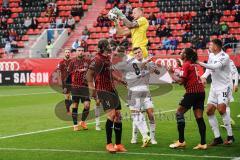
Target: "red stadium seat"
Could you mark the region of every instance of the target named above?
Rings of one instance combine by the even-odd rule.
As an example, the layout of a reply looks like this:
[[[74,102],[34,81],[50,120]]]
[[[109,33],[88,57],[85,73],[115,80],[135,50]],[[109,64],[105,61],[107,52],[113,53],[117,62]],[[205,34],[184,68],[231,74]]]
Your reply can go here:
[[[84,11],[87,11],[88,9],[88,5],[83,5],[82,7]]]
[[[108,32],[109,30],[109,28],[107,27],[102,27],[102,32]]]
[[[150,31],[155,31],[156,29],[156,27],[152,25],[150,25],[148,29]]]
[[[228,16],[231,15],[231,11],[229,10],[225,10],[223,13],[224,16]]]
[[[101,32],[101,27],[96,27],[95,30],[95,32]]]
[[[13,19],[11,18],[10,17],[7,21],[8,24],[12,24],[13,23]]]
[[[17,41],[17,46],[20,48],[24,48],[24,42],[23,41],[19,41],[18,43]]]
[[[28,35],[24,35],[22,38],[22,41],[28,41],[29,40],[29,36]]]
[[[87,5],[91,5],[92,4],[92,0],[86,0],[85,4]]]

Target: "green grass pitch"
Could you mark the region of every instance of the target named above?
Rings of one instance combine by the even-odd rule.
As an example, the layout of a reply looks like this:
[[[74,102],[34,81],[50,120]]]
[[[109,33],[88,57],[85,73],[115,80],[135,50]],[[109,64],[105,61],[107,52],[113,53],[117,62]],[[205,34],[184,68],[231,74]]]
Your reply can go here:
[[[230,159],[236,157],[240,157],[240,118],[235,117],[240,113],[240,92],[234,94],[235,102],[231,104],[231,114],[236,123],[233,127],[233,131],[235,136],[236,142],[231,146],[220,146],[209,149],[205,151],[195,151],[192,148],[199,143],[199,137],[197,125],[192,112],[186,113],[186,139],[187,147],[184,149],[177,149],[173,150],[168,147],[170,143],[177,139],[177,133],[174,109],[175,110],[184,92],[183,86],[173,85],[173,90],[163,95],[153,97],[156,111],[166,112],[161,114],[156,114],[156,121],[157,123],[156,134],[158,145],[151,145],[146,148],[141,148],[141,138],[139,134],[139,143],[134,145],[130,144],[131,134],[131,121],[128,119],[123,120],[123,136],[122,141],[128,150],[127,153],[108,154],[105,150],[105,137],[104,122],[101,123],[102,131],[95,131],[94,120],[89,120],[89,130],[85,131],[73,132],[71,126],[73,122],[60,120],[55,114],[54,110],[57,103],[63,100],[63,95],[55,92],[50,87],[24,87],[22,86],[0,87],[0,160],[56,160],[60,159],[81,160],[91,160],[95,159],[99,160],[110,159],[123,160],[121,159],[134,160],[171,159]],[[213,139],[213,134],[209,125],[208,120],[205,113],[205,121],[207,125],[207,143]],[[123,101],[122,106],[122,111],[124,116],[129,115],[128,110]],[[226,131],[221,128],[222,137],[226,139]],[[221,117],[217,113],[219,122],[222,123]],[[101,120],[105,121],[105,116],[101,116]],[[114,133],[113,135],[113,143],[114,141]]]

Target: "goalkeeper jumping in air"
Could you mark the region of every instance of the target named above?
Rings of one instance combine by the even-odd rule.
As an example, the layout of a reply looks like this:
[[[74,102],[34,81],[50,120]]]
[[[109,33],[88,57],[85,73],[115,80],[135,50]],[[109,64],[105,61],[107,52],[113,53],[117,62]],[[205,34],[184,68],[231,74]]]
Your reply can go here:
[[[119,18],[114,20],[115,26],[117,30],[117,34],[119,35],[126,36],[131,35],[132,41],[132,48],[140,47],[143,52],[143,56],[144,58],[148,57],[147,45],[148,43],[147,35],[147,30],[149,26],[148,20],[144,17],[143,18],[143,13],[144,13],[142,8],[137,8],[133,9],[133,14],[134,20],[133,22],[129,21],[126,17],[122,12],[122,11],[117,8],[113,8],[110,12],[111,12],[117,15]],[[119,19],[124,23],[127,28],[124,28],[119,25]],[[132,51],[129,55],[132,57],[133,57],[133,53]]]

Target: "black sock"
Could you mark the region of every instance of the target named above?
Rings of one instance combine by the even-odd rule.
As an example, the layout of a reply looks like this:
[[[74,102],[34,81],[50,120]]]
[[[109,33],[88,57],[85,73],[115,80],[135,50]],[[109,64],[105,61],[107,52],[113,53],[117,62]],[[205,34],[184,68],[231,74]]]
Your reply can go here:
[[[78,119],[77,121],[78,117],[78,108],[72,108],[72,114],[73,124],[76,125],[78,124]]]
[[[82,116],[81,120],[84,121],[87,119],[89,113],[89,109],[85,109],[85,107],[82,112]]]
[[[70,112],[70,107],[72,103],[72,100],[69,100],[65,99],[65,104],[67,112]]]
[[[199,118],[197,119],[196,120],[198,125],[199,131],[201,138],[201,142],[202,146],[204,144],[206,144],[206,126],[203,118]]]
[[[114,123],[115,138],[115,143],[118,144],[116,145],[121,144],[122,130],[122,123],[121,122],[119,123]]]
[[[108,144],[112,143],[112,133],[113,121],[112,121],[108,119],[107,118],[105,129],[106,129],[107,143]]]
[[[177,112],[176,116],[177,120],[177,124],[179,136],[179,142],[182,143],[183,143],[185,139],[184,138],[185,121],[184,116],[183,114],[178,114]]]

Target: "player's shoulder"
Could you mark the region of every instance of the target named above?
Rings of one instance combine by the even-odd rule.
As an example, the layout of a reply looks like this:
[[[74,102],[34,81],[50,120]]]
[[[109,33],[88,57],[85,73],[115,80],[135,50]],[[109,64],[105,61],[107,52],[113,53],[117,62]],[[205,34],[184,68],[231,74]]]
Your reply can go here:
[[[143,17],[141,17],[136,21],[141,22],[148,24],[148,22],[147,18],[146,18],[142,16]]]
[[[191,62],[190,61],[186,61],[184,62],[183,63],[182,68],[187,67],[191,65]]]
[[[229,56],[226,52],[222,50],[220,53],[220,56],[223,57],[229,58]]]
[[[229,60],[230,62],[230,57],[229,56],[226,52],[222,51],[221,50],[219,57],[220,60]]]

